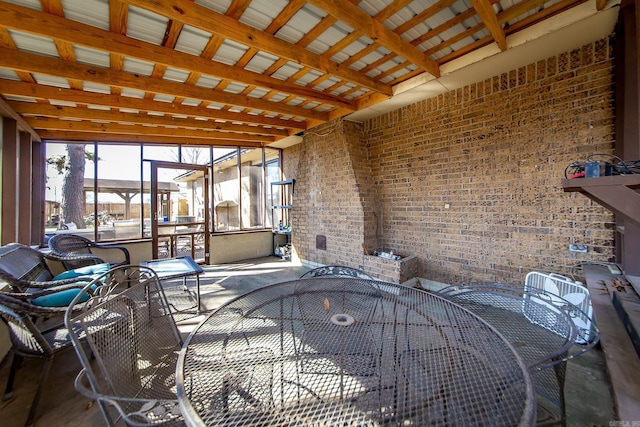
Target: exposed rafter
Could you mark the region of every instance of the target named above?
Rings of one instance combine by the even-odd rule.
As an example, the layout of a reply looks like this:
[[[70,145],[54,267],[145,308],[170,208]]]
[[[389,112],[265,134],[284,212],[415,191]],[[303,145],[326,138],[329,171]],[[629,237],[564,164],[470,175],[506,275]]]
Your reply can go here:
[[[231,0],[226,2],[183,0],[111,0],[101,6],[79,0],[41,0],[35,2],[0,2],[0,113],[18,119],[21,126],[33,135],[56,139],[184,143],[185,138],[205,144],[269,144],[334,119],[376,107],[397,92],[406,100],[405,90],[439,77],[440,67],[495,42],[501,50],[509,49],[506,38],[556,16],[562,22],[576,7],[580,16],[586,13],[606,13],[621,0],[525,0],[514,2],[499,0],[474,0],[466,3],[453,0],[365,2],[360,0],[295,0],[274,3],[270,0]]]
[[[498,21],[496,14],[488,0],[471,0],[471,3],[483,22],[485,26],[490,33],[500,49],[503,51],[507,50],[506,36],[504,31]]]
[[[425,71],[436,77],[440,76],[439,66],[432,60],[391,30],[386,27],[381,23],[351,3],[337,0],[310,0],[311,3],[326,11],[331,15],[357,29],[381,45],[398,55],[403,57],[418,66]]]

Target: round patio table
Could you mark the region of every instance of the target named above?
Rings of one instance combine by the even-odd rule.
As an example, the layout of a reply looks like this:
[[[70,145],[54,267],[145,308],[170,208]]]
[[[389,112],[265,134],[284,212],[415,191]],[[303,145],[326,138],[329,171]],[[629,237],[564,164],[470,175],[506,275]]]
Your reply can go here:
[[[462,307],[432,294],[404,286],[358,278],[324,277],[286,282],[265,287],[243,295],[222,306],[201,322],[184,343],[177,364],[177,390],[180,406],[187,424],[194,426],[479,426],[526,426],[535,423],[535,400],[529,373],[514,349],[492,326]]]

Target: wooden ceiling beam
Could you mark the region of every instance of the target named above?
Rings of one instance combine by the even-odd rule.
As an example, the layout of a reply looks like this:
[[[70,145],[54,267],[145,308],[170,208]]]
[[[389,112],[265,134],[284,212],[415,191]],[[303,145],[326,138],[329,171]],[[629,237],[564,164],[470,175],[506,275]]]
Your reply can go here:
[[[74,141],[97,142],[147,143],[170,144],[204,145],[207,146],[238,146],[239,142],[235,140],[226,140],[222,139],[218,140],[211,139],[191,138],[168,136],[138,135],[129,135],[105,133],[81,132],[46,130],[41,130],[42,139],[46,141]],[[241,141],[242,147],[261,147],[265,145],[264,143],[255,141]]]
[[[162,136],[204,139],[208,139],[242,141],[254,141],[273,142],[276,138],[273,136],[249,134],[240,134],[228,132],[196,130],[190,129],[135,125],[128,125],[109,123],[100,123],[85,121],[50,119],[46,118],[25,118],[25,121],[33,128],[54,131],[68,131],[98,133],[106,133],[126,135],[139,135]]]
[[[41,138],[39,134],[12,108],[10,104],[5,101],[1,96],[0,98],[0,119],[4,116],[15,120],[19,129],[29,133],[35,141],[41,142]]]
[[[471,0],[471,3],[487,29],[490,33],[502,52],[507,50],[506,34],[499,22],[496,13],[488,0]]]
[[[314,5],[340,20],[353,28],[358,30],[381,45],[401,56],[430,74],[436,77],[440,77],[440,72],[438,64],[426,56],[419,50],[403,39],[397,34],[372,17],[361,9],[349,2],[338,0],[308,0]]]
[[[223,111],[201,106],[192,106],[114,95],[59,88],[32,83],[4,80],[0,79],[0,93],[10,96],[29,98],[53,100],[88,105],[106,106],[111,108],[189,116],[223,120],[233,122],[241,122],[299,130],[309,129],[307,121],[288,120],[238,112]]]
[[[288,130],[218,122],[211,120],[201,120],[190,118],[178,118],[170,116],[159,116],[142,113],[131,113],[82,107],[68,107],[26,102],[8,102],[12,109],[22,115],[63,119],[76,119],[102,121],[117,123],[143,124],[150,125],[224,131],[262,135],[287,136],[291,133]]]
[[[128,18],[128,6],[120,1],[118,0],[111,0],[109,3],[109,28],[112,33],[118,34],[124,36],[126,33]],[[115,70],[122,70],[124,67],[124,55],[117,53],[110,53],[110,67]],[[121,89],[116,87],[111,87],[111,93],[119,95],[121,94]]]
[[[53,40],[60,58],[66,61],[75,62],[76,58],[72,43],[61,40]],[[44,12],[64,18],[64,10],[60,0],[40,0],[41,5]],[[69,79],[68,82],[71,87],[75,89],[82,89],[82,81],[73,79]]]
[[[0,48],[0,67],[30,72],[52,75],[69,79],[74,79],[120,87],[201,100],[216,103],[230,104],[252,109],[277,112],[281,114],[326,121],[328,117],[325,113],[293,106],[282,103],[274,102],[218,91],[191,86],[156,78],[137,75],[122,71],[70,62],[35,54]]]
[[[322,57],[312,52],[302,48],[229,17],[187,0],[126,0],[130,4],[157,13],[171,19],[180,20],[184,23],[219,36],[276,56],[282,57],[296,63],[302,64],[345,80],[357,83],[376,91],[392,96],[392,88],[388,85],[376,81],[363,74]]]
[[[57,40],[61,40],[103,51],[110,52],[111,56],[130,57],[211,76],[240,82],[268,89],[275,88],[280,91],[293,94],[320,102],[354,110],[354,104],[338,97],[296,84],[287,83],[272,77],[213,61],[203,51],[203,56],[195,56],[166,47],[130,38],[125,35],[105,30],[24,7],[0,1],[0,26]],[[123,10],[119,9],[112,13],[123,19]],[[126,22],[116,26],[119,30]]]

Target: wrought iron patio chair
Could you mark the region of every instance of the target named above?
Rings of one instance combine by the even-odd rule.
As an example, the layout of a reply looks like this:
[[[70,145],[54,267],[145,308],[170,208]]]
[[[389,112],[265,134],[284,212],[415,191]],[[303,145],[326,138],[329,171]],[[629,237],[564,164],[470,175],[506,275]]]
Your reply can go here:
[[[80,291],[87,283],[52,288],[29,294],[16,294],[4,292],[0,292],[0,316],[7,326],[12,346],[10,351],[13,357],[3,399],[8,400],[13,397],[13,388],[17,370],[25,357],[45,359],[37,388],[32,402],[26,422],[27,426],[32,425],[36,415],[39,401],[43,391],[55,356],[61,351],[73,345],[68,332],[62,319],[68,307],[45,307],[36,305],[31,302],[35,298],[75,289]],[[83,338],[80,333],[78,339]]]
[[[8,285],[13,292],[26,292],[30,290],[44,289],[49,287],[75,283],[83,279],[78,277],[60,280],[54,280],[55,275],[50,267],[49,262],[64,264],[75,262],[80,259],[86,258],[86,255],[77,255],[62,257],[52,254],[46,254],[30,247],[19,243],[11,243],[4,246],[0,247],[0,285],[4,284]]]
[[[112,267],[130,264],[130,256],[129,252],[125,247],[121,246],[102,245],[82,236],[73,234],[57,234],[49,239],[48,244],[54,254],[63,257],[67,257],[75,255],[85,255],[82,257],[66,260],[64,264],[66,269],[71,269],[105,262],[102,257],[110,253],[117,253],[113,257],[109,256],[109,261]],[[118,261],[110,261],[113,259],[118,259]]]
[[[326,276],[353,277],[357,278],[370,279],[374,279],[363,271],[352,267],[336,265],[332,265],[330,266],[324,266],[320,267],[310,270],[303,274],[300,278],[308,278]]]
[[[113,269],[103,278],[105,282],[79,313],[70,311],[65,316],[65,323],[70,330],[74,347],[83,367],[75,382],[76,389],[81,393],[98,401],[105,419],[109,425],[114,425],[114,418],[110,406],[115,407],[117,414],[127,425],[182,425],[183,419],[179,409],[175,386],[175,371],[177,358],[182,342],[157,275],[152,269],[139,266],[121,266]],[[90,350],[95,357],[95,362],[91,363],[89,354],[81,344],[79,333],[84,333]]]
[[[498,329],[515,347],[529,368],[534,383],[538,405],[537,426],[565,424],[564,395],[564,384],[567,361],[587,351],[597,344],[600,336],[594,321],[588,321],[589,328],[580,327],[581,323],[576,323],[575,319],[582,319],[587,315],[580,308],[557,296],[551,297],[542,290],[533,292],[519,289],[514,285],[502,283],[468,283],[445,288],[436,293],[470,310]],[[509,312],[519,314],[515,318]]]

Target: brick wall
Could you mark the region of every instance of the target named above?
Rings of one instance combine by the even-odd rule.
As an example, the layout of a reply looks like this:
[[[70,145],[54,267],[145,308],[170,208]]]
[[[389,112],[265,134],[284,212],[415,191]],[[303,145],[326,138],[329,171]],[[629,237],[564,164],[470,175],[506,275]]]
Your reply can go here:
[[[370,250],[383,246],[419,258],[418,276],[451,284],[464,280],[497,280],[522,282],[528,270],[547,270],[567,275],[580,260],[608,261],[613,255],[613,214],[578,193],[564,193],[560,185],[566,166],[574,160],[583,160],[591,153],[613,153],[614,131],[612,50],[609,40],[603,40],[394,111],[360,124],[336,121],[306,132],[303,143],[285,151],[285,174],[296,179],[293,241],[301,258],[323,264],[341,264],[364,267],[362,243]],[[567,251],[571,239],[589,246],[590,253],[573,255]],[[315,249],[315,235],[327,235],[327,250]]]

